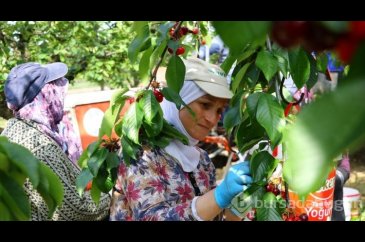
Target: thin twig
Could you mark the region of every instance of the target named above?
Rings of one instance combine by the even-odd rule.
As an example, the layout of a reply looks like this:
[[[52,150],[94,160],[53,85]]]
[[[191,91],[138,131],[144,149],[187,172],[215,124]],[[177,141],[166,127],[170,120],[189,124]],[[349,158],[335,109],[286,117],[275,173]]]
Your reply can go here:
[[[164,58],[164,56],[168,48],[168,46],[167,44],[163,51],[161,55],[160,59],[155,68],[153,72],[150,80],[148,86],[147,84],[146,90],[148,90],[153,80],[157,79],[156,78],[157,73],[158,69],[160,66]],[[174,38],[180,29],[181,26],[183,22],[184,21],[180,21],[177,26],[173,34],[173,36]],[[172,38],[173,37],[169,38],[172,39]]]

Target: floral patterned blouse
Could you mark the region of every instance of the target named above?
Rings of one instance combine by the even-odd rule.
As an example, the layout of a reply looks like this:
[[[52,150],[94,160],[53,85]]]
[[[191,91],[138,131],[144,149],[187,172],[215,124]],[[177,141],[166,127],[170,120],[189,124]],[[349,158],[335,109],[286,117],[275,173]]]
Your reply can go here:
[[[189,178],[189,173],[184,172],[182,168],[174,158],[161,149],[151,149],[144,147],[143,153],[138,161],[127,166],[122,162],[119,168],[117,183],[113,193],[110,211],[110,220],[196,220],[192,213],[191,204],[195,194],[194,188]],[[215,175],[215,168],[207,153],[200,148],[196,147],[200,152],[200,160],[197,168],[191,173],[194,177],[201,194],[203,194],[214,188],[216,184]]]

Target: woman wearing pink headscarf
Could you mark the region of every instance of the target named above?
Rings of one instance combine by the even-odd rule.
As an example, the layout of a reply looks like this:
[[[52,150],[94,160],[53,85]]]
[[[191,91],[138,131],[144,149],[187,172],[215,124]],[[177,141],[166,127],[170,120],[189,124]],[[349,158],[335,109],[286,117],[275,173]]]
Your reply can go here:
[[[76,179],[80,172],[77,162],[81,152],[80,141],[73,132],[72,126],[64,115],[64,101],[68,85],[68,81],[64,76],[68,70],[67,66],[63,63],[55,63],[43,65],[31,62],[15,66],[9,74],[5,84],[5,94],[8,107],[13,111],[15,117],[9,120],[2,134],[8,137],[10,141],[20,144],[28,149],[41,161],[50,167],[60,179],[64,187],[64,197],[62,205],[58,208],[53,215],[52,220],[95,220],[105,218],[108,214],[110,198],[107,194],[101,198],[98,207],[92,200],[88,191],[81,198],[76,191]],[[48,220],[48,208],[39,193],[33,189],[30,182],[27,180],[24,186],[31,203],[31,220]]]

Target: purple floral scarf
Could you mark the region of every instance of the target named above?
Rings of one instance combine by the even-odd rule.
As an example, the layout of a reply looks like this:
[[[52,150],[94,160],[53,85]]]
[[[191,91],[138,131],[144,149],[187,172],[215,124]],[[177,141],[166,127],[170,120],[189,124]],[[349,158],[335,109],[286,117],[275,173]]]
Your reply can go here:
[[[46,84],[34,99],[33,101],[27,104],[17,111],[10,103],[7,103],[9,109],[13,110],[15,117],[20,119],[29,120],[36,122],[41,130],[57,142],[68,156],[72,162],[76,164],[81,152],[81,147],[79,138],[75,134],[72,125],[64,114],[64,102],[68,85],[68,80],[63,77]]]

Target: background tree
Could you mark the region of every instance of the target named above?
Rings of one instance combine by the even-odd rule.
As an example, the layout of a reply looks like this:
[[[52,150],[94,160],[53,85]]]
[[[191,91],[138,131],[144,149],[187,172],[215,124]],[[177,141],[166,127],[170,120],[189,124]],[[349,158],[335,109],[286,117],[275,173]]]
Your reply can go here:
[[[116,87],[130,87],[138,85],[137,71],[138,65],[126,61],[128,57],[127,51],[134,34],[131,31],[132,22],[98,21],[18,21],[14,22],[4,21],[0,21],[0,28],[0,115],[5,118],[9,118],[12,115],[6,107],[3,90],[4,81],[11,68],[18,64],[31,61],[43,63],[59,61],[63,62],[69,66],[69,72],[66,77],[72,82],[76,80],[85,80],[96,83],[103,89],[105,86]]]

